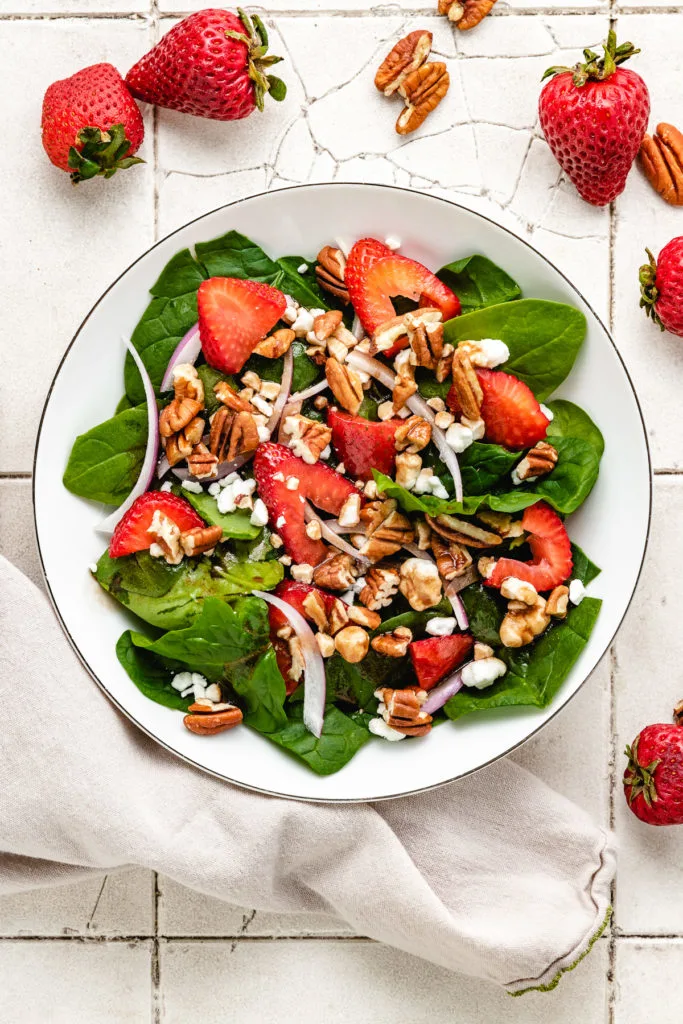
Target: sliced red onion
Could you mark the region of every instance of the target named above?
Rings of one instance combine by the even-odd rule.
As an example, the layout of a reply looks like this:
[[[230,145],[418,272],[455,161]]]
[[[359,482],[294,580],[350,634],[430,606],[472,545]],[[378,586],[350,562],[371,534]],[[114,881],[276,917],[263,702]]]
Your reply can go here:
[[[166,475],[170,469],[170,464],[168,458],[164,454],[160,459],[158,463],[156,473],[158,478],[160,479]]]
[[[464,632],[469,628],[469,621],[465,607],[462,600],[457,592],[451,592],[447,586],[446,594],[452,607],[457,624],[459,629]]]
[[[185,363],[194,365],[201,351],[201,342],[199,332],[199,325],[195,324],[185,335],[176,348],[169,362],[162,381],[160,390],[163,392],[171,389],[173,385],[173,372],[176,366]]]
[[[355,314],[351,330],[351,333],[360,341],[365,337],[366,333],[361,321],[357,314]]]
[[[322,537],[340,550],[350,555],[363,566],[368,567],[371,565],[371,561],[365,556],[360,554],[359,551],[341,537],[335,530],[331,523],[335,523],[335,521],[327,521],[320,518],[309,503],[305,501],[304,510],[304,515],[307,522],[311,522],[314,518],[320,522]],[[364,529],[360,529],[354,532],[363,533]]]
[[[139,497],[148,490],[154,478],[158,457],[160,438],[159,434],[158,415],[155,392],[147,370],[139,354],[130,341],[125,341],[126,346],[134,361],[141,375],[147,404],[148,422],[148,430],[146,450],[138,478],[126,499],[117,509],[98,525],[97,532],[111,535],[122,517]]]
[[[329,385],[326,379],[323,380],[302,391],[292,394],[290,398],[291,403],[301,403],[327,389]]]
[[[456,454],[448,444],[444,432],[435,425],[435,413],[423,398],[416,393],[408,398],[406,403],[412,412],[420,415],[432,425],[432,439],[438,450],[442,460],[451,474],[454,483],[456,500],[463,501],[463,491],[461,474]],[[395,379],[393,371],[376,359],[354,349],[349,352],[347,359],[349,365],[374,377],[390,390],[393,390]]]
[[[189,469],[186,467],[174,467],[172,470],[173,475],[177,477],[180,481],[188,480],[190,476]]]
[[[460,576],[450,582],[447,588],[447,596],[455,595],[478,580],[480,577],[478,572],[473,564]]]
[[[270,593],[254,590],[252,594],[273,605],[286,617],[301,643],[304,660],[304,688],[303,721],[306,728],[316,737],[320,737],[323,728],[326,697],[326,679],[324,662],[310,625],[299,612],[286,602]]]
[[[428,714],[432,714],[439,709],[456,693],[463,687],[462,677],[462,673],[466,666],[472,663],[471,661],[464,665],[460,666],[454,673],[441,683],[430,691],[426,702],[422,705],[421,710]]]
[[[277,425],[290,396],[293,374],[293,355],[291,345],[284,356],[283,371],[281,381],[281,388],[273,407],[273,411],[267,424],[267,428],[271,434]]]

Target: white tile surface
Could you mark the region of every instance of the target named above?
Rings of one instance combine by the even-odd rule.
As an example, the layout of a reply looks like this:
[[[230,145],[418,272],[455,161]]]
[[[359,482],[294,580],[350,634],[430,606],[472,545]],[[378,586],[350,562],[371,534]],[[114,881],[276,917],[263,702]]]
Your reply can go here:
[[[640,942],[636,940],[624,940],[618,944],[616,962],[616,994],[614,1024],[651,1024],[656,1018],[657,1024],[678,1024],[683,1018],[683,989],[681,985],[681,976],[683,972],[683,941],[657,942]]]
[[[71,940],[58,941],[0,941],[0,1019],[6,1024],[94,1024],[150,1024],[151,993],[150,970],[150,943],[81,943]]]
[[[594,1024],[606,1022],[606,990],[607,942],[601,940],[582,969],[566,976],[548,1004],[548,995],[533,993],[514,999],[489,984],[462,977],[383,946],[362,940],[342,941],[293,940],[272,942],[238,941],[229,957],[223,944],[207,942],[202,944],[162,943],[160,951],[161,992],[165,1011],[165,1024],[184,1024],[195,1019],[207,1024],[224,1024],[226,1005],[239,1024],[283,1024],[294,1020],[323,1021],[328,1024],[449,1024],[486,1024],[501,1019],[507,1024],[547,1024],[551,1012],[553,1024],[576,1024],[578,1006],[582,1020]],[[211,976],[212,985],[192,986],[189,979],[199,976]]]
[[[26,936],[148,936],[154,933],[154,875],[151,871],[133,870],[94,878],[80,883],[8,896],[0,897],[0,933],[3,937]]]

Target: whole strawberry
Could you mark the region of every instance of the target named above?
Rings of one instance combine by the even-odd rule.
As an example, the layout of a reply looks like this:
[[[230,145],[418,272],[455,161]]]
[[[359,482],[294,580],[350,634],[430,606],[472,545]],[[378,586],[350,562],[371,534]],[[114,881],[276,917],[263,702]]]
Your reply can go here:
[[[118,170],[145,162],[133,156],[143,142],[144,126],[140,112],[118,71],[110,63],[100,63],[86,68],[66,79],[53,83],[45,93],[42,111],[42,143],[51,162],[62,170],[71,172],[71,179],[74,183],[101,175],[108,179]]]
[[[683,235],[671,240],[661,251],[656,262],[651,251],[646,249],[649,262],[640,268],[639,277],[641,288],[640,306],[645,308],[647,315],[663,329],[683,338]]]
[[[551,67],[542,78],[553,76],[541,92],[539,103],[540,124],[551,151],[582,197],[589,203],[599,206],[608,204],[623,192],[628,173],[637,155],[646,129],[650,107],[648,88],[637,73],[617,67],[639,51],[629,42],[617,46],[615,32],[609,31],[602,59],[590,49],[584,51],[586,63],[571,68]]]
[[[262,21],[255,15],[250,19],[240,8],[237,15],[221,9],[207,9],[190,15],[171,29],[128,73],[126,82],[132,93],[141,100],[186,113],[217,120],[230,121],[247,117],[257,107],[262,111],[266,92],[278,101],[284,99],[287,90],[283,81],[267,73],[267,68],[280,61],[281,57],[267,56],[268,36]]]
[[[674,724],[656,724],[648,726],[639,733],[631,747],[627,746],[625,752],[629,759],[623,780],[625,794],[629,807],[637,817],[648,824],[657,825],[683,824],[683,701],[674,712]]]

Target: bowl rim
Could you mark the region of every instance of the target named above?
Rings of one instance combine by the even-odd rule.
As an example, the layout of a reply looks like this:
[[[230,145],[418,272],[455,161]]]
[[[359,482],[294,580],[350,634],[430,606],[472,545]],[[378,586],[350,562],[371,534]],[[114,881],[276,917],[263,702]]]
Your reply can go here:
[[[168,752],[195,768],[222,781],[262,795],[309,803],[330,804],[356,804],[398,799],[432,791],[475,774],[514,752],[548,725],[579,692],[610,650],[629,610],[641,577],[649,541],[652,522],[653,488],[653,469],[649,438],[641,404],[630,373],[608,327],[579,289],[551,260],[513,230],[489,216],[443,196],[433,194],[417,189],[389,184],[352,181],[328,182],[296,184],[249,194],[205,212],[179,226],[155,242],[134,259],[105,289],[81,321],[58,364],[45,398],[36,436],[32,469],[31,493],[34,531],[42,575],[52,609],[68,641],[84,668],[115,707],[142,732]],[[581,299],[602,329],[623,369],[636,405],[642,429],[648,468],[648,514],[642,554],[631,592],[619,621],[591,671],[580,683],[566,701],[520,741],[476,767],[433,784],[389,795],[377,796],[336,798],[292,795],[235,780],[196,761],[165,742],[141,723],[114,696],[85,659],[61,614],[49,581],[41,548],[36,505],[36,473],[44,420],[56,381],[69,354],[83,329],[104,299],[116,286],[121,279],[152,251],[192,225],[221,211],[251,200],[292,191],[344,188],[349,186],[364,189],[378,189],[418,195],[429,200],[443,203],[475,216],[501,230],[529,249],[553,269]]]

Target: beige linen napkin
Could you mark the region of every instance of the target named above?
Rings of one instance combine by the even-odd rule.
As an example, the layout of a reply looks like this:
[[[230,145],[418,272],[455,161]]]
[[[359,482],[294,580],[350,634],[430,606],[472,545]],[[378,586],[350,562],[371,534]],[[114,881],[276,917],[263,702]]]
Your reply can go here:
[[[120,715],[88,676],[65,639],[44,595],[7,562],[0,558],[0,694],[3,710],[0,768],[0,894],[66,883],[86,874],[134,864],[155,869],[185,885],[241,906],[279,912],[327,912],[347,922],[358,932],[449,968],[496,982],[515,994],[534,986],[550,986],[587,951],[607,919],[614,855],[611,836],[591,822],[585,813],[512,762],[503,760],[467,779],[423,795],[368,805],[312,805],[261,796],[216,780],[165,752]]]

